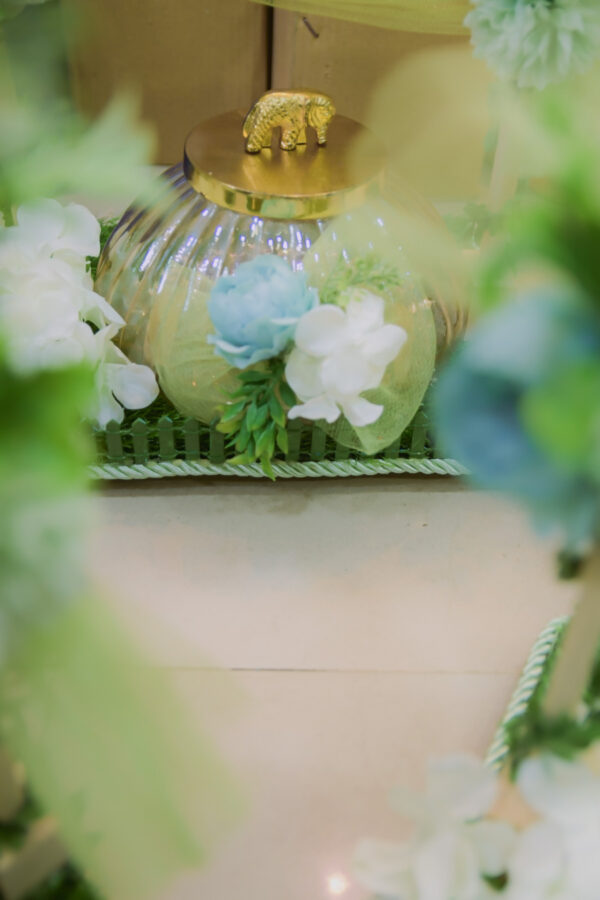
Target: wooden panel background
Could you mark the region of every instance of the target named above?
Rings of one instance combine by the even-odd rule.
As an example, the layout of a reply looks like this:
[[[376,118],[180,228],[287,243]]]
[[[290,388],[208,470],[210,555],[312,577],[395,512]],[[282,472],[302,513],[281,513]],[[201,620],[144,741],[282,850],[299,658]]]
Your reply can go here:
[[[277,10],[275,14],[273,48],[272,84],[274,88],[312,87],[330,94],[335,101],[338,112],[369,124],[372,100],[378,88],[399,64],[412,62],[432,51],[462,51],[478,84],[479,100],[484,102],[490,77],[484,65],[472,59],[467,38],[391,31],[320,16],[309,16]],[[446,180],[438,162],[439,150],[434,149],[424,165],[421,152],[406,153],[404,175],[414,187],[431,196],[451,198],[473,196],[478,193],[483,159],[483,145],[488,123],[469,124],[469,133],[457,134],[449,126],[438,90],[432,84],[399,97],[393,111],[395,138],[409,148],[415,134],[427,128],[435,136],[437,116],[439,124],[438,144],[448,147],[448,159],[460,152],[460,163],[452,179]]]
[[[184,137],[198,121],[232,108],[247,107],[266,89],[268,82],[268,9],[246,0],[95,0],[67,0],[86,16],[86,36],[72,56],[71,65],[74,95],[80,108],[92,114],[97,113],[120,87],[133,88],[141,97],[144,117],[156,127],[159,140],[156,162],[171,163],[181,160]]]

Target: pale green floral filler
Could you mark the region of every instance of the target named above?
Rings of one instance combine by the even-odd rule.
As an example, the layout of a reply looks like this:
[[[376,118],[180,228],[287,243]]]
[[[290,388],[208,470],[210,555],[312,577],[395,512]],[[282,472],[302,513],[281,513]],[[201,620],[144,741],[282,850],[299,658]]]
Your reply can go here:
[[[533,88],[541,90],[570,76],[584,72],[600,54],[600,3],[596,0],[473,0],[475,9],[466,16],[465,24],[471,31],[474,55],[482,59],[503,79],[513,83],[520,88]]]

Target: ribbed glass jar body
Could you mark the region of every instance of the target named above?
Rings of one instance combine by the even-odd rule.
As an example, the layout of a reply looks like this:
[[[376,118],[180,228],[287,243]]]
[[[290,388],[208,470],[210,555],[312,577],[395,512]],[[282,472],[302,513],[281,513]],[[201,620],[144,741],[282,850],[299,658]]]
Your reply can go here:
[[[352,260],[357,251],[344,243],[343,230],[337,236],[336,220],[281,220],[241,214],[218,206],[191,188],[180,164],[168,170],[158,181],[156,191],[144,205],[134,204],[128,209],[108,241],[98,266],[97,289],[126,320],[119,337],[121,349],[134,361],[148,364],[155,369],[162,389],[179,411],[209,423],[228,390],[236,388],[236,374],[205,339],[212,329],[208,311],[208,298],[219,276],[232,273],[240,264],[263,254],[275,254],[286,260],[294,270],[303,270],[305,257],[310,253],[313,269],[316,255],[314,244],[325,232],[328,257]],[[438,350],[449,342],[456,327],[456,316],[414,278],[402,247],[394,247],[395,260],[402,275],[402,302],[407,305],[422,304],[426,292],[430,311],[419,314],[433,319]],[[365,235],[363,254],[370,253],[369,235]],[[375,229],[386,224],[375,216]]]

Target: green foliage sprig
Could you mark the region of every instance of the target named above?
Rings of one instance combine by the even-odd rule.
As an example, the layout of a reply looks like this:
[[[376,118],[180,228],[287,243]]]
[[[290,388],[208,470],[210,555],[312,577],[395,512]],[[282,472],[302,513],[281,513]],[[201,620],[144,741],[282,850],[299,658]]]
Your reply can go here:
[[[493,214],[485,204],[473,202],[468,202],[463,208],[461,213],[446,215],[444,220],[448,228],[462,247],[466,249],[476,249],[480,247],[482,239],[487,232],[493,234],[497,230],[499,216]]]
[[[551,718],[544,715],[539,704],[534,702],[524,714],[511,721],[507,726],[507,736],[510,749],[510,773],[515,776],[520,766],[528,757],[537,752],[546,752],[570,761],[600,739],[600,714],[593,712],[586,714],[579,720],[566,715]]]
[[[114,218],[100,218],[100,253],[101,254],[112,232],[120,220],[118,216]],[[96,278],[99,256],[94,257],[88,257],[87,262],[88,270],[91,274],[94,282]]]
[[[402,276],[396,267],[383,261],[377,254],[373,253],[359,257],[350,262],[341,255],[337,263],[329,275],[323,287],[320,291],[320,299],[323,304],[339,304],[341,294],[348,289],[354,287],[370,288],[381,293],[387,293],[392,288],[401,285],[403,280]]]
[[[266,475],[274,480],[275,476],[271,463],[276,447],[284,454],[288,452],[288,437],[286,429],[286,411],[296,403],[296,396],[285,380],[285,362],[280,358],[274,358],[262,369],[249,369],[239,373],[240,386],[229,395],[229,402],[220,408],[220,419],[217,430],[228,436],[228,447],[234,447],[238,454],[229,461],[233,464],[248,464],[259,460]]]

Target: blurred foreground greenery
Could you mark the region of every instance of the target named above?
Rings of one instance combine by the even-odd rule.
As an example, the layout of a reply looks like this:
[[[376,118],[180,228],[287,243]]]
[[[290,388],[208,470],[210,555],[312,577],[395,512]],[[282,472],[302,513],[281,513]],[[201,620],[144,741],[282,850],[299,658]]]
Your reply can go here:
[[[2,271],[0,267],[0,509],[0,742],[25,765],[32,796],[55,816],[71,856],[102,894],[113,900],[148,899],[184,871],[204,863],[213,844],[238,815],[239,802],[230,777],[165,671],[150,667],[132,637],[125,634],[102,599],[95,596],[86,572],[86,533],[92,513],[85,472],[93,450],[81,422],[92,392],[92,374],[83,364],[20,375],[11,369],[2,330]],[[77,192],[101,196],[144,189],[143,169],[153,140],[147,129],[136,121],[133,101],[117,99],[94,124],[84,121],[58,87],[64,35],[54,9],[32,6],[23,13],[26,30],[15,16],[25,4],[1,2],[0,11],[0,212],[0,248],[8,241],[16,207],[28,200]],[[31,897],[91,898],[94,894],[77,879],[75,868],[65,867]],[[0,841],[11,843],[5,828]]]

